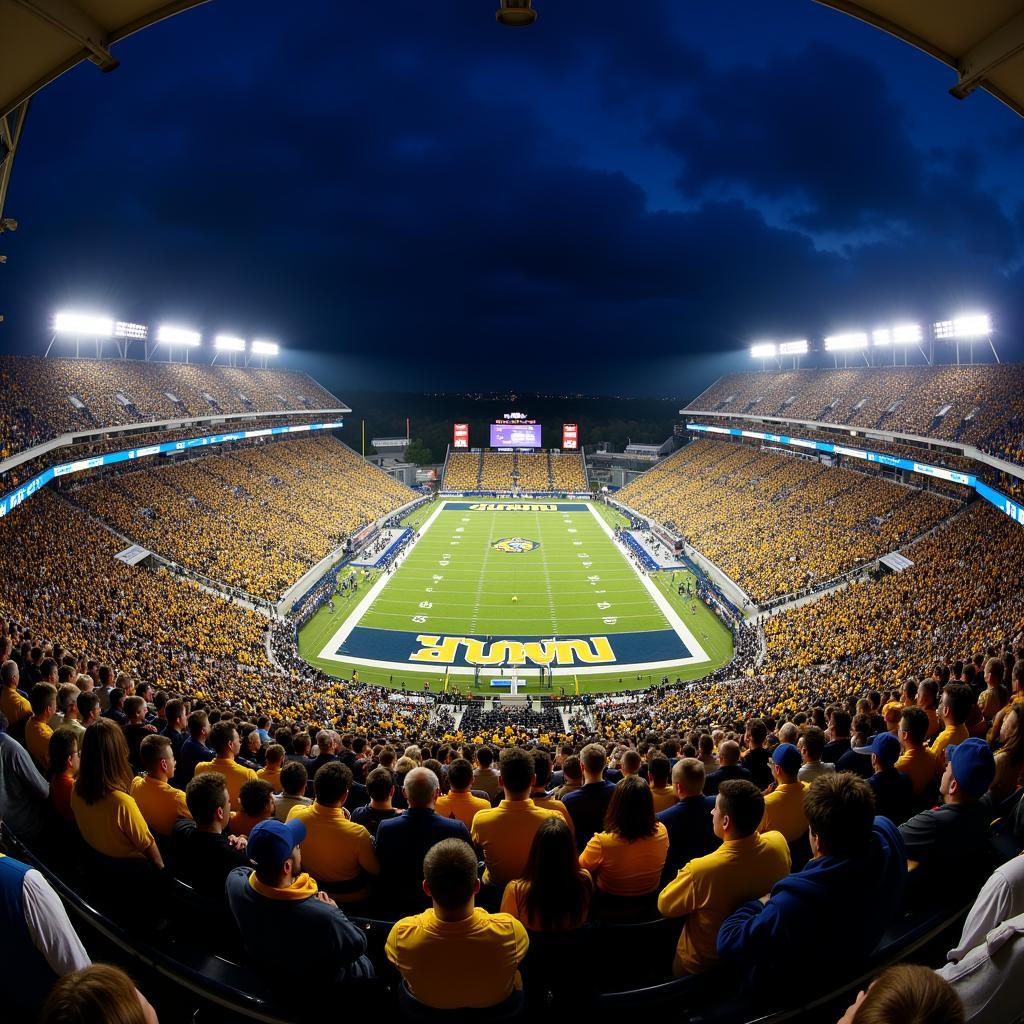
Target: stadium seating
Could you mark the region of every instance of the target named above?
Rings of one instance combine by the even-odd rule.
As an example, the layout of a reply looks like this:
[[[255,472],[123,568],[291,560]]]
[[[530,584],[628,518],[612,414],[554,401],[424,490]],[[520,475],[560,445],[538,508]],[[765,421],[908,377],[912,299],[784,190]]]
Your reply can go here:
[[[99,479],[72,490],[70,498],[131,539],[192,570],[258,598],[274,602],[312,566],[362,526],[414,498],[414,494],[332,437],[318,437],[237,448],[229,454],[209,454],[172,464]]]
[[[1019,463],[1024,461],[1024,364],[964,366],[920,366],[841,369],[813,369],[726,375],[688,404],[687,410],[722,411],[801,419],[886,430],[958,441]]]
[[[449,455],[447,466],[442,484],[442,489],[460,492],[479,490],[479,486],[482,457],[481,453],[459,452],[452,451]]]
[[[582,455],[577,453],[535,452],[502,452],[486,451],[478,453],[452,452],[449,456],[441,489],[456,492],[476,491],[489,492],[511,492],[517,489],[526,493],[544,492],[579,493],[588,490]]]
[[[814,587],[902,545],[956,511],[960,504],[934,494],[902,487],[881,478],[832,467],[785,452],[759,449],[753,445],[697,440],[631,483],[615,496],[637,511],[675,530],[726,573],[758,603]]]
[[[131,360],[96,360],[0,356],[0,384],[7,398],[0,416],[0,459],[64,433],[94,428],[215,414],[339,408],[339,400],[305,374],[292,371]]]

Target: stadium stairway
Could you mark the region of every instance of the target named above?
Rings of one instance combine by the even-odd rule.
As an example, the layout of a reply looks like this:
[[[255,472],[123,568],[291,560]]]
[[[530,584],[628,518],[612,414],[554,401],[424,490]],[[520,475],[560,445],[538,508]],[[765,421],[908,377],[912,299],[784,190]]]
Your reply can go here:
[[[546,458],[548,481],[548,486],[550,490],[554,490],[554,481],[551,450],[549,449],[546,453]]]
[[[476,485],[477,490],[480,490],[482,486],[482,477],[484,470],[484,463],[485,455],[482,449],[479,454],[479,459],[477,472]]]

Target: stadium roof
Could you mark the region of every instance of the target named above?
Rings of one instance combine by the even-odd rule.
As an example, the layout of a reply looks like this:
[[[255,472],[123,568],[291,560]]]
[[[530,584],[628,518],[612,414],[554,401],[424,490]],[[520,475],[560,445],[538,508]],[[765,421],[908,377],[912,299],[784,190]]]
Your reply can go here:
[[[816,0],[818,2],[873,25],[911,44],[953,68],[958,73],[958,82],[949,90],[953,96],[962,99],[978,88],[984,89],[1024,117],[1024,0],[868,0],[864,3],[845,0]]]

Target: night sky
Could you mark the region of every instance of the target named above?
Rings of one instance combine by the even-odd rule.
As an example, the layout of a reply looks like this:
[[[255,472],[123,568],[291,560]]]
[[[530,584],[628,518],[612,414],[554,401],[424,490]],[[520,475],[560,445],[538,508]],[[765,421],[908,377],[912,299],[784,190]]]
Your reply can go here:
[[[906,318],[927,322],[973,308],[992,311],[1003,357],[1024,357],[1024,121],[982,91],[961,102],[948,95],[954,72],[897,40],[807,0],[700,5],[672,0],[535,0],[540,19],[528,30],[507,30],[493,21],[497,0],[275,2],[216,0],[115,46],[122,67],[107,76],[84,64],[41,92],[32,105],[5,212],[21,223],[0,245],[10,260],[0,271],[0,348],[41,353],[52,311],[79,307],[152,324],[163,321],[280,340],[293,364],[310,370],[344,397],[346,388],[435,390],[514,389],[691,397],[721,372],[751,366],[746,347],[759,338],[811,337]]]

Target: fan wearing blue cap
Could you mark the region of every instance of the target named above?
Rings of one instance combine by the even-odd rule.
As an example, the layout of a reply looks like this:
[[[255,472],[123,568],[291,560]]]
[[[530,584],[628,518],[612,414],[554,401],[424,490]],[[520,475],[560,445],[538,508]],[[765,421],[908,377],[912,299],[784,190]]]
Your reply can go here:
[[[900,825],[910,817],[913,809],[914,793],[913,783],[909,775],[897,770],[895,766],[902,753],[902,747],[899,738],[887,731],[876,735],[867,746],[853,748],[856,754],[870,755],[873,773],[867,780],[875,795],[876,813],[887,818],[895,824]]]
[[[238,925],[248,956],[266,971],[271,982],[279,973],[282,943],[291,937],[301,936],[305,968],[309,975],[337,986],[354,979],[374,977],[373,966],[364,955],[367,947],[366,935],[351,922],[327,894],[319,891],[316,883],[309,874],[302,872],[301,843],[306,839],[306,827],[301,820],[283,822],[270,819],[258,823],[249,834],[246,852],[256,866],[255,870],[236,867],[227,878],[226,890],[229,907]]]
[[[933,894],[940,885],[943,895],[951,900],[975,893],[991,867],[988,845],[991,810],[982,800],[995,776],[995,760],[989,745],[980,738],[970,738],[946,749],[947,764],[939,786],[943,801],[940,806],[917,814],[900,827],[909,860],[918,864],[918,869],[912,872],[912,891],[922,894]]]
[[[807,833],[808,823],[803,804],[808,784],[798,781],[797,777],[803,761],[801,753],[795,745],[788,743],[779,743],[772,753],[769,764],[775,783],[775,789],[764,797],[764,813],[758,832],[780,831],[789,844]]]

